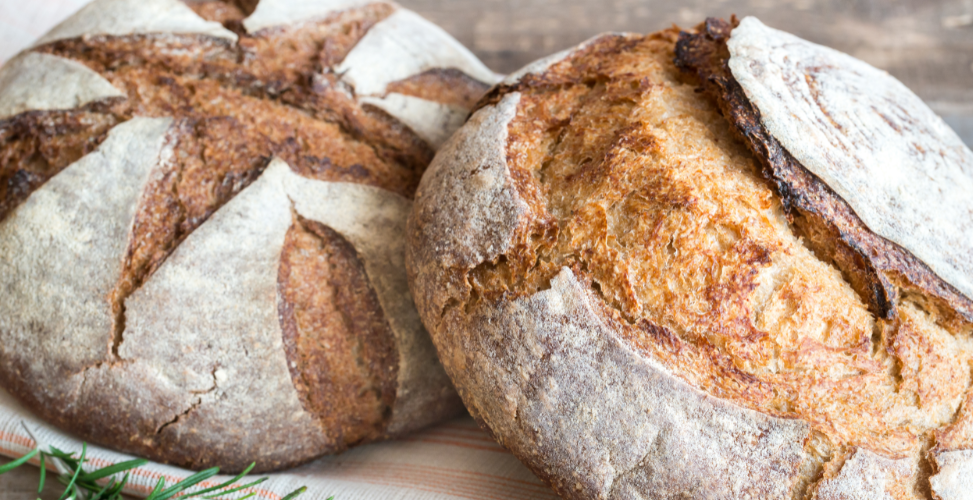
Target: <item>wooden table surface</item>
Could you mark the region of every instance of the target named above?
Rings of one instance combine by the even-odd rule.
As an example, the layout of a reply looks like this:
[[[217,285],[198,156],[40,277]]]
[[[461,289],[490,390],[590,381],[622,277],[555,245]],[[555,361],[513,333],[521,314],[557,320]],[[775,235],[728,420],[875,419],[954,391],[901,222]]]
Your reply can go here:
[[[707,17],[756,16],[769,26],[791,32],[803,38],[838,49],[888,71],[910,87],[952,126],[973,147],[973,0],[558,0],[398,0],[401,4],[414,10],[441,26],[469,48],[495,71],[510,72],[533,60],[576,44],[599,33],[611,31],[649,32],[672,26],[693,27]]]
[[[912,89],[946,119],[969,144],[973,145],[973,0],[598,0],[397,0],[403,5],[436,22],[469,48],[496,72],[510,72],[535,59],[578,43],[598,33],[610,31],[651,32],[674,24],[690,28],[709,16],[754,15],[770,26],[788,31],[809,40],[841,50],[890,72]],[[38,476],[37,468],[26,467],[0,476],[0,500],[35,499]],[[40,497],[44,500],[58,498],[58,490],[52,482]],[[0,0],[0,11],[12,8],[18,0]]]

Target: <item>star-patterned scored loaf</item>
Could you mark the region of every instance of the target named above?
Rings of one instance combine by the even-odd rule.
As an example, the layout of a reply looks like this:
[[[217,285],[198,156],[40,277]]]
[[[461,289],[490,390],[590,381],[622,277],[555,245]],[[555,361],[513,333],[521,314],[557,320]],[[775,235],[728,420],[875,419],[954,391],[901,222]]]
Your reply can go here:
[[[0,383],[41,416],[85,439],[153,459],[195,468],[217,465],[234,472],[255,459],[258,470],[280,469],[361,443],[398,435],[455,414],[461,406],[422,327],[406,284],[403,232],[414,189],[436,149],[462,121],[496,76],[441,29],[393,3],[346,0],[263,0],[259,1],[97,0],[55,28],[0,71]]]
[[[416,303],[446,368],[472,415],[565,498],[843,500],[917,499],[970,500],[973,488],[973,154],[921,100],[888,74],[851,57],[765,26],[749,17],[736,24],[711,19],[691,32],[604,35],[525,68],[491,91],[465,125],[441,149],[421,182],[408,229],[407,265]]]

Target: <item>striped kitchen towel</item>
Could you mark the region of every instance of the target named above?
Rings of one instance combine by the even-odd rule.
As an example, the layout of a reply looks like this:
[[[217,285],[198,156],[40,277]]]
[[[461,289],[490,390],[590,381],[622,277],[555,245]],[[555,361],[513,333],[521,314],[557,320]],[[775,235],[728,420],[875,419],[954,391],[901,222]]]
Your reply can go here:
[[[361,446],[337,456],[325,457],[291,470],[265,475],[271,478],[252,490],[260,500],[279,500],[285,494],[302,486],[309,487],[301,500],[324,500],[331,496],[338,500],[389,499],[404,500],[450,500],[455,499],[500,500],[535,500],[556,498],[552,491],[533,475],[508,452],[498,445],[467,416],[458,418],[398,440]],[[0,388],[0,454],[13,458],[23,456],[38,445],[31,436],[35,436],[44,450],[52,445],[65,451],[80,453],[82,442],[36,418],[5,391]],[[192,474],[189,470],[153,463],[133,471],[126,492],[134,496],[146,496],[162,477],[170,485]],[[134,457],[90,445],[86,451],[90,466],[96,469]],[[200,486],[215,485],[227,480],[228,476],[217,476]],[[251,491],[246,490],[226,498],[237,498]],[[47,462],[48,467],[54,471],[54,464]],[[36,458],[31,463],[38,465]]]

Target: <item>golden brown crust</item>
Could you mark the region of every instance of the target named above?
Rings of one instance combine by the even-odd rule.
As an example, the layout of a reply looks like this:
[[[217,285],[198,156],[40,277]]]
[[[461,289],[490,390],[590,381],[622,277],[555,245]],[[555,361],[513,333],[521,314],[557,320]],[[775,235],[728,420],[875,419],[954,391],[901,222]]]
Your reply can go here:
[[[252,12],[255,5],[249,7],[246,11],[241,8],[240,2],[226,2],[219,0],[189,0],[184,2],[198,15],[205,20],[219,23],[225,26],[240,26],[240,22],[248,15]],[[238,32],[241,30],[232,30]]]
[[[849,205],[790,155],[762,126],[759,114],[748,101],[742,89],[734,79],[726,63],[730,55],[725,45],[734,24],[719,19],[711,18],[697,28],[699,33],[681,35],[676,54],[676,64],[684,70],[695,73],[702,87],[712,94],[724,114],[761,162],[764,174],[774,184],[784,206],[800,231],[813,242],[815,250],[842,270],[860,295],[867,298],[874,314],[891,320],[900,288],[914,288],[937,306],[937,313],[949,321],[957,314],[961,315],[952,323],[956,327],[973,320],[973,302],[937,276],[927,266],[901,247],[873,233],[854,213]]]
[[[338,233],[324,225],[297,216],[294,225],[288,232],[281,258],[279,275],[280,315],[289,370],[305,408],[317,417],[323,431],[332,441],[336,452],[364,441],[373,441],[383,437],[395,398],[398,365],[399,361],[393,336],[380,304],[354,247]]]
[[[829,461],[855,446],[885,460],[911,464],[889,495],[922,490],[930,469],[927,452],[931,436],[954,421],[969,390],[973,350],[961,298],[908,255],[867,245],[882,238],[856,233],[838,239],[848,229],[850,209],[829,201],[830,191],[793,163],[783,174],[766,177],[762,149],[774,144],[742,141],[730,113],[707,94],[697,92],[696,75],[681,72],[673,61],[689,36],[674,29],[651,35],[606,35],[591,41],[543,71],[495,88],[478,105],[483,113],[501,113],[516,96],[516,113],[505,126],[507,179],[523,209],[503,247],[465,267],[461,257],[439,264],[416,234],[450,216],[447,208],[428,206],[425,180],[412,221],[410,271],[418,303],[448,369],[473,414],[479,416],[523,460],[542,471],[546,453],[515,442],[520,434],[484,406],[492,399],[511,398],[512,388],[480,386],[474,359],[495,356],[508,372],[530,372],[533,360],[525,353],[494,354],[507,348],[505,335],[477,338],[500,319],[483,319],[485,309],[503,318],[551,290],[551,283],[568,271],[606,306],[597,310],[601,320],[643,357],[660,362],[677,376],[713,396],[768,415],[807,421],[813,438],[792,492],[799,499],[814,489]],[[487,235],[485,228],[457,225],[468,234],[437,240],[444,254],[457,247],[452,241]],[[448,206],[475,203],[485,208],[501,200],[457,199],[438,202]],[[719,56],[714,47],[704,47],[692,55],[701,64]],[[549,471],[544,476],[566,494],[568,477]],[[656,485],[653,493],[664,497],[676,490]],[[550,356],[572,356],[570,348]],[[477,186],[471,174],[465,185]]]
[[[387,92],[395,92],[466,109],[471,109],[489,88],[486,84],[474,79],[455,68],[435,68],[406,79],[391,83],[387,88]]]

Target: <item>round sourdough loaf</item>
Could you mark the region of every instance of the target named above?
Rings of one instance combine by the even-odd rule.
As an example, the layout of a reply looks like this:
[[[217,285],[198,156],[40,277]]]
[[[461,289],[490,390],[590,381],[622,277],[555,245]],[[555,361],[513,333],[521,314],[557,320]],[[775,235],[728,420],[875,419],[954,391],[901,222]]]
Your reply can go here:
[[[723,499],[968,499],[973,487],[973,301],[973,154],[921,100],[888,74],[834,50],[815,45],[747,18],[740,23],[711,20],[689,33],[607,34],[524,68],[490,92],[470,119],[439,152],[419,185],[408,229],[407,267],[420,314],[466,406],[485,428],[566,498]]]
[[[217,465],[234,472],[256,460],[258,470],[280,469],[360,443],[400,434],[455,414],[462,407],[438,361],[409,294],[404,265],[404,229],[414,190],[434,151],[462,122],[495,76],[444,31],[393,3],[339,0],[241,2],[157,0],[97,0],[54,29],[0,71],[0,384],[47,420],[88,440],[157,460],[197,468]]]

